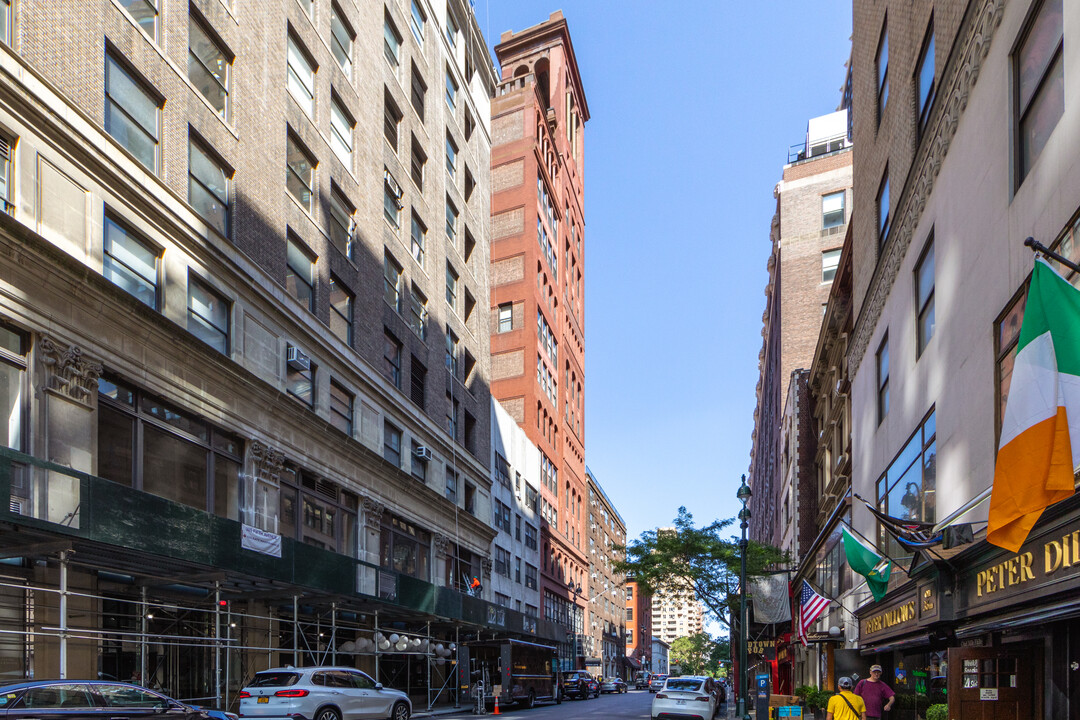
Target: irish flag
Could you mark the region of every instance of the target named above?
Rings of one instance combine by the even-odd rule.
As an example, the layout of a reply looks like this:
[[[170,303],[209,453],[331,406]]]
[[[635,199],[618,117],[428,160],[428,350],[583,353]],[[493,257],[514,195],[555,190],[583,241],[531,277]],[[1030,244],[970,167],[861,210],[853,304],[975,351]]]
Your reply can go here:
[[[1002,428],[991,497],[987,538],[990,543],[1014,552],[1018,551],[1045,508],[1072,495],[1074,491],[1074,469],[1080,462],[1080,292],[1054,271],[1041,257],[1035,263],[1027,298]]]

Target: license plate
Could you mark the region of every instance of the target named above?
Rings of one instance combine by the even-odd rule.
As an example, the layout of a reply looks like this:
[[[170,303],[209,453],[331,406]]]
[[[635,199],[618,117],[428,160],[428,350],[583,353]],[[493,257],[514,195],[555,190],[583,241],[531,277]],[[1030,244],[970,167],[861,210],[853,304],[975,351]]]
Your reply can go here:
[[[684,705],[686,704],[686,700],[682,699],[677,699],[676,702],[677,705]]]
[[[267,696],[261,696],[257,698],[257,703],[268,703],[269,699]]]

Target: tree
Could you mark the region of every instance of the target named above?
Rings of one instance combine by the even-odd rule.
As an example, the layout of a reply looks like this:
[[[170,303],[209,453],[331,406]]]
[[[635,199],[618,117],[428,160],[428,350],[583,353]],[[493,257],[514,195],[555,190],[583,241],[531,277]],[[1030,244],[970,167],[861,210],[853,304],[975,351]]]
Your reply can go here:
[[[694,525],[693,516],[681,506],[673,527],[643,532],[640,538],[625,546],[626,560],[615,562],[615,570],[637,582],[641,591],[650,594],[692,590],[710,618],[730,629],[730,612],[739,610],[737,593],[740,574],[740,558],[739,537],[724,538],[723,533],[735,519],[718,520],[699,528]],[[786,554],[771,546],[749,541],[747,551],[747,578],[763,575],[769,569],[789,561]]]
[[[715,674],[717,666],[714,662],[709,668],[709,660],[717,643],[706,633],[702,632],[687,636],[676,638],[671,644],[669,651],[669,665],[679,664],[682,674],[693,675]]]

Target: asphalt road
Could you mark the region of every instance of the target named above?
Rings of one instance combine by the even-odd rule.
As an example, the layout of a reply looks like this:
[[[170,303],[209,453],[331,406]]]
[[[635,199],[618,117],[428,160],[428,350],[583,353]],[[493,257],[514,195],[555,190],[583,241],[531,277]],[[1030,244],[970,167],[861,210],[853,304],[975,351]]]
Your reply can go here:
[[[560,704],[539,704],[531,710],[517,709],[503,709],[498,717],[507,720],[642,720],[651,718],[650,712],[653,695],[645,690],[631,690],[627,693],[619,695],[608,694],[586,700],[567,700]],[[729,717],[733,710],[727,706],[731,703],[721,706],[717,719]],[[489,717],[495,717],[489,712]]]

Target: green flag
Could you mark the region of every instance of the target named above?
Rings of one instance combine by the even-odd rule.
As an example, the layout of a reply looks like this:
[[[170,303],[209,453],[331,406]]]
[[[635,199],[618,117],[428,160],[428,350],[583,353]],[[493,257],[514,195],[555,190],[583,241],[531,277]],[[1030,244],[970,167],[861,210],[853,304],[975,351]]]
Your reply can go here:
[[[875,600],[880,601],[886,593],[892,566],[892,561],[879,553],[865,541],[843,528],[842,533],[845,553],[848,564],[855,572],[865,577]]]

